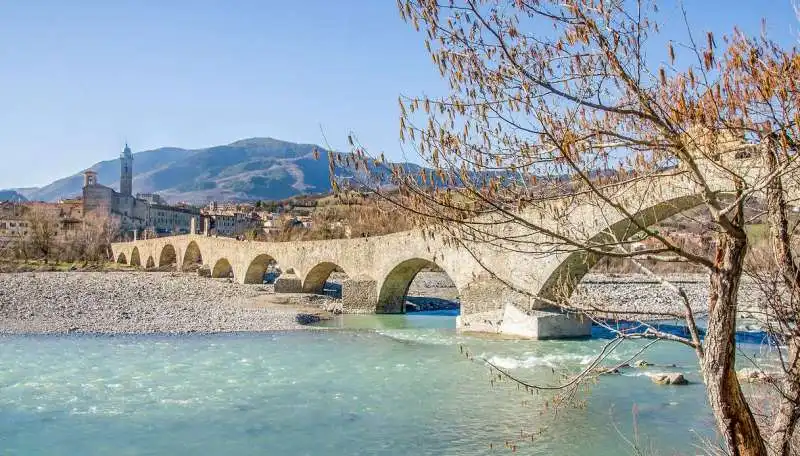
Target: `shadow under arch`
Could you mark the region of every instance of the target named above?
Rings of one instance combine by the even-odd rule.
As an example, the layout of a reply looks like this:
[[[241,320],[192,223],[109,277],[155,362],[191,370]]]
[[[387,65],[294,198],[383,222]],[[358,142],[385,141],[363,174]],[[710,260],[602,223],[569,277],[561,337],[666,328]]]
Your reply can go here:
[[[140,255],[138,247],[134,247],[131,253],[130,264],[132,266],[141,267],[141,262]]]
[[[420,258],[411,258],[400,263],[391,270],[385,278],[381,287],[379,294],[376,313],[405,313],[405,303],[409,289],[411,285],[418,273],[427,268],[441,272],[447,275],[448,279],[452,282],[449,275],[436,264],[432,261]]]
[[[211,278],[233,278],[233,269],[229,261],[225,258],[220,258],[215,264],[211,272]]]
[[[328,279],[333,272],[340,271],[345,272],[342,268],[335,263],[331,262],[323,262],[314,266],[306,275],[302,288],[304,293],[324,294],[325,285]]]
[[[118,255],[117,263],[122,264],[127,264],[127,260],[125,255],[124,253],[120,253],[119,257]]]
[[[244,282],[246,284],[260,284],[264,283],[264,277],[270,265],[276,264],[276,260],[268,254],[260,254],[251,261],[245,273]]]
[[[152,256],[149,256],[147,261],[146,264],[146,269],[156,268],[155,262]]]
[[[201,265],[203,261],[201,252],[197,242],[191,241],[188,245],[186,249],[182,263],[182,271],[191,271],[193,267],[197,267]]]
[[[175,248],[170,244],[166,244],[162,249],[159,257],[159,261],[158,266],[161,267],[172,265],[177,263],[177,256]]]

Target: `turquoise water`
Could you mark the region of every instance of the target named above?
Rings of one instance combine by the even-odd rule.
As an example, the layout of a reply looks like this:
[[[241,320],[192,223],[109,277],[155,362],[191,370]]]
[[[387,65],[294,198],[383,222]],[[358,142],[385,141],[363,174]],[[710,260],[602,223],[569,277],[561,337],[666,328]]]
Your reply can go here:
[[[509,453],[505,441],[515,441],[518,454],[616,455],[630,452],[620,433],[631,439],[635,414],[643,446],[661,449],[663,454],[694,453],[697,434],[709,435],[711,423],[692,352],[673,344],[656,344],[645,358],[654,363],[676,363],[694,384],[684,387],[658,387],[638,371],[606,377],[591,387],[584,407],[553,413],[542,406],[549,396],[531,396],[508,384],[491,384],[487,367],[460,354],[462,346],[532,381],[553,382],[553,369],[564,364],[579,369],[605,341],[490,341],[455,334],[452,316],[401,315],[353,317],[329,323],[350,329],[325,329],[292,333],[167,336],[96,337],[92,336],[0,336],[0,455],[166,455],[191,453],[206,455],[460,455]],[[618,361],[637,351],[638,344],[628,343],[613,358]]]

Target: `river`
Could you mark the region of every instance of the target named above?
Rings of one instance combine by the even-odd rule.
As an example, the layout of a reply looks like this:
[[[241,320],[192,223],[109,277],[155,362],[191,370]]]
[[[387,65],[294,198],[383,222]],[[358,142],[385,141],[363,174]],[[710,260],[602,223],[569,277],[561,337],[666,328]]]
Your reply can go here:
[[[565,409],[556,414],[543,406],[550,396],[526,394],[508,383],[492,383],[486,366],[461,354],[463,348],[475,357],[485,357],[529,381],[553,382],[553,369],[565,365],[579,370],[606,341],[601,338],[579,341],[526,341],[490,340],[455,334],[453,316],[404,315],[396,316],[349,316],[326,324],[342,328],[292,332],[173,336],[0,336],[0,451],[4,455],[170,455],[174,454],[235,455],[463,455],[510,453],[505,442],[514,442],[516,454],[615,455],[630,453],[625,440],[638,437],[644,447],[658,449],[663,454],[695,454],[699,436],[714,435],[693,352],[679,345],[659,342],[644,356],[649,362],[677,365],[692,383],[687,386],[657,386],[638,369],[628,369],[622,375],[606,376],[588,390],[584,407]],[[639,343],[625,343],[612,358],[620,361],[638,351]],[[760,350],[754,345],[742,345],[751,356]]]

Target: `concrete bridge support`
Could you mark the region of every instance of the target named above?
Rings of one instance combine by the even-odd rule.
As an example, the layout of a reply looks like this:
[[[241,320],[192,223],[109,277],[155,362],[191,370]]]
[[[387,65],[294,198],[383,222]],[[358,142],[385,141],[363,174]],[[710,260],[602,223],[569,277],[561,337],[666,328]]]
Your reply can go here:
[[[460,294],[461,314],[457,319],[457,327],[469,332],[496,333],[534,339],[551,339],[585,337],[591,335],[591,322],[561,312],[537,297],[515,291],[497,279],[483,278],[470,283]]]

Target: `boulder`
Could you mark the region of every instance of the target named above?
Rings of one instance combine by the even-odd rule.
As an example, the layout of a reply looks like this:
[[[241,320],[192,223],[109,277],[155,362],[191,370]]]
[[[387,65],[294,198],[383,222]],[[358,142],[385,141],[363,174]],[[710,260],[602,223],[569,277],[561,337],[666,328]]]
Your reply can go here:
[[[634,362],[632,366],[636,368],[643,368],[648,367],[653,365],[645,360],[638,360]]]
[[[210,277],[211,275],[211,270],[209,266],[203,265],[197,269],[197,272],[198,276],[203,277]]]
[[[614,367],[598,367],[594,369],[593,368],[593,372],[599,375],[616,375],[621,374],[621,372],[618,368]]]
[[[659,374],[654,374],[650,375],[651,380],[656,384],[665,385],[687,385],[688,382],[682,373],[661,373]]]
[[[296,322],[302,325],[307,325],[315,323],[321,321],[321,317],[316,314],[302,313],[298,313],[295,317]]]

